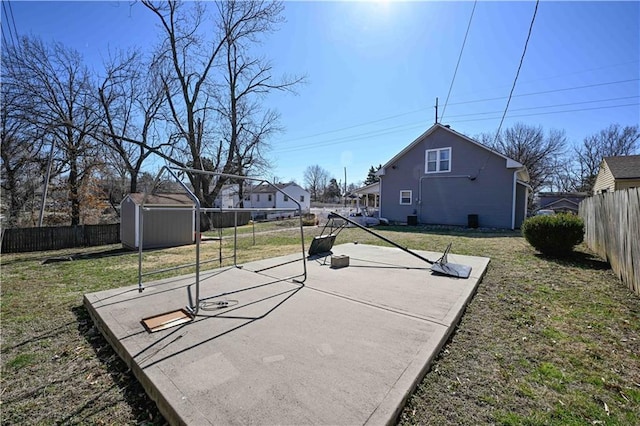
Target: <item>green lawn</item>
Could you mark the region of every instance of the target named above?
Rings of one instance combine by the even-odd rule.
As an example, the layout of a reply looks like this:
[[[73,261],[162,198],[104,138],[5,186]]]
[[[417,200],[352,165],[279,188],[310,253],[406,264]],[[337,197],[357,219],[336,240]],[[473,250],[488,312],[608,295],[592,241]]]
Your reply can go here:
[[[379,232],[409,248],[442,251],[450,241],[456,253],[491,257],[490,267],[456,331],[404,409],[398,422],[405,424],[591,425],[596,424],[625,425],[640,424],[640,297],[630,293],[605,264],[581,246],[573,257],[559,262],[541,257],[516,233],[397,227],[386,227]],[[137,283],[137,253],[118,252],[118,245],[63,252],[1,255],[2,299],[2,387],[0,397],[3,424],[164,424],[153,402],[90,321],[82,302],[82,294]],[[251,225],[239,229],[239,263],[300,251],[295,221],[256,225],[255,244]],[[145,270],[193,262],[193,246],[152,251],[145,254]],[[336,242],[384,243],[359,229],[346,229]],[[202,258],[215,260],[211,266],[218,266],[219,242],[214,240],[202,244]],[[73,255],[74,261],[40,264],[45,257]],[[226,229],[222,243],[223,256],[231,254],[231,233]],[[306,247],[320,228],[305,228]]]

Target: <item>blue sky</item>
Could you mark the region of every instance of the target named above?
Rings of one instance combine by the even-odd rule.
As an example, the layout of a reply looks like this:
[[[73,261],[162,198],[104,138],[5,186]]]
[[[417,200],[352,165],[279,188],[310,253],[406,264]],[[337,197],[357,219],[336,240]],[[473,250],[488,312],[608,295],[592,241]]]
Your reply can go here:
[[[442,114],[474,2],[285,2],[285,24],[261,43],[260,52],[272,60],[275,74],[306,74],[308,83],[298,88],[298,95],[275,94],[265,98],[265,104],[280,111],[284,132],[270,141],[274,176],[303,183],[304,168],[317,163],[341,181],[346,167],[349,184],[364,180],[370,166],[385,163],[434,123],[436,96]],[[575,143],[613,123],[631,126],[640,122],[640,2],[540,2],[523,65],[503,127],[519,122],[543,126],[544,130],[564,129],[570,142]],[[535,7],[535,2],[497,2],[478,1],[453,87],[441,121],[460,132],[472,136],[497,129],[513,83]],[[33,2],[13,0],[10,4],[18,33],[40,36],[46,41],[58,41],[78,50],[97,72],[110,49],[132,46],[151,47],[159,36],[152,16],[142,5],[117,2]],[[3,32],[7,28],[3,9]]]

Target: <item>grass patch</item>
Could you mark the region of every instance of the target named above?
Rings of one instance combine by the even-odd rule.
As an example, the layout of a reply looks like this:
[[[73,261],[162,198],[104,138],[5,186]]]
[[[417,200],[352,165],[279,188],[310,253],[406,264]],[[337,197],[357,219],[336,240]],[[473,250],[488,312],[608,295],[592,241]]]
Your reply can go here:
[[[592,256],[582,244],[571,257],[557,261],[538,255],[517,233],[501,231],[491,232],[399,226],[380,228],[376,231],[406,247],[441,252],[452,241],[454,253],[491,257],[491,262],[485,276],[456,331],[406,405],[399,419],[399,424],[484,424],[527,425],[602,424],[621,425],[640,424],[640,299],[628,291],[601,259]],[[137,283],[138,253],[118,251],[118,245],[90,249],[8,255],[2,255],[2,336],[2,424],[165,424],[155,405],[95,327],[81,303],[83,294]],[[283,221],[254,225],[249,225],[238,229],[238,263],[300,252],[298,221]],[[144,271],[190,263],[195,260],[193,245],[144,253]],[[233,263],[233,231],[224,229],[222,241],[211,240],[201,244],[201,258],[212,268]],[[373,236],[349,227],[340,233],[336,243],[386,244]],[[305,250],[322,228],[305,226]],[[71,256],[76,260],[42,265],[41,260],[55,256]],[[192,271],[186,268],[147,278],[151,280]]]

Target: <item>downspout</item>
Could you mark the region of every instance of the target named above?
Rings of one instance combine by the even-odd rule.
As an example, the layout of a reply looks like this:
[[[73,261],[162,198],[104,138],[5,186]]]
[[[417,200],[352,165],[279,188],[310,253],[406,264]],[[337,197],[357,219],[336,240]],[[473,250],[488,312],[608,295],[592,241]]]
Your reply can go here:
[[[519,170],[515,170],[513,176],[513,181],[512,202],[512,210],[511,229],[514,230],[515,228],[515,219],[516,211],[517,179],[517,174]]]
[[[382,202],[381,204],[382,197],[383,181],[383,177],[381,174],[379,177],[379,187],[378,194],[379,200],[378,219],[382,218],[384,217],[382,213]]]

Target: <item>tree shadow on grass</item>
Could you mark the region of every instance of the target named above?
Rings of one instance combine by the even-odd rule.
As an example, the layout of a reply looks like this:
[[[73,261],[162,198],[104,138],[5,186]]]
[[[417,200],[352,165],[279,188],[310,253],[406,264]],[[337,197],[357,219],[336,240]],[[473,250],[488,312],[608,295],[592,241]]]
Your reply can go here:
[[[555,257],[546,255],[539,253],[534,254],[536,257],[564,266],[579,267],[577,268],[596,270],[607,270],[612,268],[609,263],[597,256],[593,254],[575,250],[568,255],[563,257]]]
[[[164,425],[168,424],[159,411],[157,406],[146,393],[144,389],[127,365],[117,354],[95,325],[84,305],[71,308],[77,319],[79,332],[93,349],[96,357],[106,368],[114,383],[108,390],[94,396],[79,408],[62,420],[63,425],[76,417],[86,418],[95,413],[101,397],[107,392],[116,387],[120,389],[125,402],[131,407],[131,411],[135,417],[137,424],[152,425]]]

